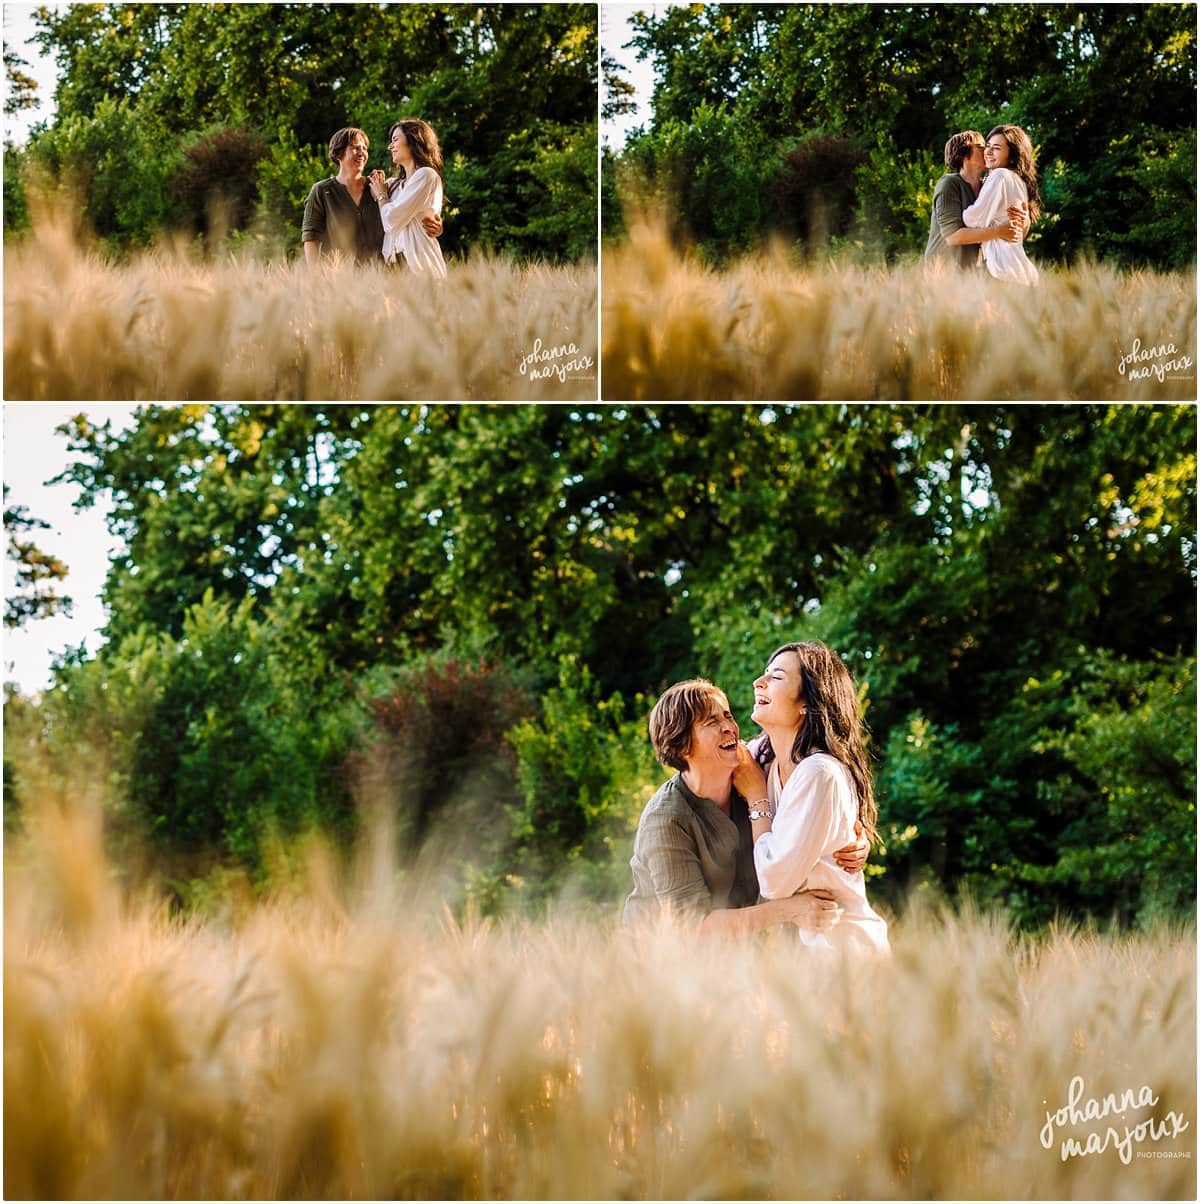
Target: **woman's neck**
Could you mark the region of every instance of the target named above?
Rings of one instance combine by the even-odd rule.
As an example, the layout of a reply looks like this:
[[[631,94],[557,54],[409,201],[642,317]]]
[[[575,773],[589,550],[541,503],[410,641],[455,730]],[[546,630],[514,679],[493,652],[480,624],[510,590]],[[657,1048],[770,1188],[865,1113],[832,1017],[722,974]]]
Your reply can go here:
[[[728,813],[732,792],[732,771],[721,767],[709,769],[690,765],[680,773],[685,785],[696,795],[714,802],[720,809]]]
[[[795,764],[792,759],[792,751],[799,729],[795,728],[779,729],[764,728],[775,754],[775,764],[779,772],[780,786],[784,786],[795,768]]]

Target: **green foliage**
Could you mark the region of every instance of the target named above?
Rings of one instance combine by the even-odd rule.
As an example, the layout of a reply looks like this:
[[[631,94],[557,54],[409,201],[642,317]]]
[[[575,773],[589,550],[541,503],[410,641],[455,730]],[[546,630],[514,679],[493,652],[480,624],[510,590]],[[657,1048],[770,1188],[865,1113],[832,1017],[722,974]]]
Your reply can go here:
[[[97,659],[62,667],[53,692],[51,723],[64,745],[79,732],[107,745],[116,779],[117,806],[139,822],[164,850],[185,855],[224,853],[249,866],[257,866],[265,838],[276,832],[285,836],[316,824],[347,835],[352,816],[345,782],[337,773],[351,734],[352,715],[316,668],[281,659],[272,630],[254,618],[252,598],[237,606],[214,599],[211,591],[185,612],[179,637],[145,628],[130,635]]]
[[[532,703],[521,677],[499,663],[461,658],[448,650],[417,657],[399,668],[380,668],[369,675],[365,704],[371,722],[366,744],[356,758],[376,797],[398,815],[402,839],[410,850],[419,850],[442,817],[456,825],[484,833],[516,798],[514,757],[505,737],[508,730],[532,710]]]
[[[1073,818],[1060,841],[1057,858],[1051,866],[1016,863],[1007,871],[1013,878],[1070,892],[1075,907],[1105,912],[1149,926],[1161,918],[1194,911],[1194,872],[1196,849],[1195,657],[1186,657],[1143,664],[1102,653],[1082,658],[1064,705],[1071,726],[1045,730],[1038,750],[1061,756],[1066,770],[1044,787],[1046,804]],[[1059,682],[1041,683],[1031,680],[1027,688],[1034,694],[1062,689]]]
[[[1182,406],[801,406],[477,407],[312,405],[147,407],[124,433],[78,420],[70,426],[81,505],[111,498],[110,528],[126,545],[105,586],[109,643],[98,659],[69,662],[53,695],[59,730],[113,743],[123,767],[144,747],[148,815],[165,815],[182,840],[197,834],[243,850],[269,821],[338,812],[331,765],[382,775],[382,791],[418,846],[449,802],[478,841],[458,858],[458,882],[485,911],[549,896],[566,877],[592,898],[620,895],[632,823],[660,777],[641,722],[653,696],[683,676],[707,675],[727,690],[739,721],[748,722],[751,683],[779,643],[816,636],[839,650],[859,682],[875,765],[883,846],[872,855],[873,888],[896,906],[916,887],[1006,903],[1025,924],[1088,913],[1130,921],[1184,908],[1194,889],[1194,649],[1196,614],[1196,410]],[[237,761],[271,740],[268,768],[287,756],[303,767],[295,788],[273,797],[268,772],[246,767],[228,776],[256,818],[229,844],[233,813],[200,806],[221,755]],[[347,692],[374,701],[376,720],[351,763],[338,699]],[[200,819],[160,801],[182,787]],[[188,641],[201,638],[213,655],[188,662]],[[545,686],[534,714],[524,692]]]
[[[201,228],[207,223],[211,229],[219,214],[219,224],[241,229],[250,221],[256,197],[256,168],[268,148],[253,130],[220,127],[195,137],[183,146],[184,164],[168,181],[168,188],[177,200],[182,218],[194,228]]]
[[[73,600],[57,592],[57,586],[68,576],[69,570],[58,558],[41,550],[34,542],[19,536],[32,531],[49,529],[49,523],[30,514],[28,508],[21,505],[7,506],[9,486],[5,485],[4,527],[7,532],[6,559],[15,565],[12,583],[6,590],[3,624],[9,628],[21,627],[31,620],[61,613],[70,615]]]
[[[523,720],[507,734],[515,753],[522,802],[512,810],[517,872],[529,898],[543,900],[564,876],[581,875],[583,891],[608,899],[626,883],[628,848],[641,811],[665,776],[648,743],[643,715],[650,702],[639,694],[633,701],[635,717],[626,719],[626,704],[619,694],[602,700],[590,670],[567,656],[560,661],[558,684],[542,695],[540,716]]]
[[[107,238],[145,242],[150,229],[179,220],[197,221],[212,183],[236,195],[235,229],[252,221],[248,197],[257,189],[269,233],[297,247],[303,201],[313,183],[333,172],[325,151],[332,132],[350,124],[366,129],[372,144],[372,166],[384,166],[387,128],[397,117],[421,115],[436,129],[447,161],[445,250],[452,253],[486,245],[527,256],[562,260],[594,249],[596,55],[594,5],[473,6],[213,5],[111,4],[38,10],[39,42],[59,63],[55,122],[33,153],[52,168],[87,157],[122,162],[128,133],[147,130],[135,149],[154,153],[130,179],[128,195],[97,201],[86,214]],[[243,142],[196,163],[197,138],[219,129],[244,129]],[[184,212],[172,213],[161,184],[178,170]],[[123,116],[130,130],[100,119],[106,105]],[[191,143],[190,168],[175,149]],[[249,153],[255,137],[265,143],[267,154]],[[104,191],[107,176],[87,174]]]
[[[155,232],[171,219],[172,206],[167,184],[179,161],[179,153],[160,126],[145,119],[125,98],[118,101],[106,97],[97,104],[93,116],[63,115],[31,142],[30,153],[50,170],[61,183],[78,196],[83,215],[89,227],[102,239],[149,244]]]
[[[4,229],[5,235],[21,233],[29,229],[30,223],[26,184],[23,178],[23,171],[26,161],[26,151],[10,142],[5,141],[2,165]]]
[[[685,120],[670,118],[658,122],[654,130],[627,148],[625,157],[641,182],[639,200],[675,217],[674,237],[694,243],[707,259],[718,262],[727,255],[750,249],[763,232],[769,202],[768,185],[779,169],[780,159],[777,149],[764,142],[754,127],[740,121],[727,104],[703,99]]]
[[[336,169],[329,158],[327,146],[315,147],[298,145],[294,131],[283,127],[269,144],[267,153],[257,164],[257,178],[261,205],[276,228],[286,231],[293,243],[299,244],[301,221],[304,203],[314,183],[334,173]]]
[[[691,4],[633,16],[635,48],[655,69],[652,123],[631,137],[622,157],[639,164],[665,140],[685,144],[699,113],[723,112],[733,131],[753,130],[767,149],[826,136],[850,140],[870,150],[853,184],[861,228],[849,235],[827,216],[825,237],[858,242],[892,256],[920,253],[927,237],[933,187],[943,170],[941,150],[952,132],[1010,122],[1026,128],[1037,150],[1046,206],[1029,239],[1040,257],[1067,260],[1088,252],[1130,264],[1178,267],[1193,262],[1195,241],[1194,173],[1195,21],[1187,5],[745,5]],[[678,187],[666,194],[675,221],[717,258],[745,247],[751,227],[703,232],[711,199],[704,191]],[[751,173],[738,173],[738,189],[758,188],[756,196],[738,196],[735,207],[748,213],[772,191],[770,172],[756,181]],[[796,217],[786,208],[777,217],[762,213],[754,237],[794,229]],[[832,214],[843,212],[843,173],[828,181]],[[717,151],[734,173],[737,141],[727,138]]]

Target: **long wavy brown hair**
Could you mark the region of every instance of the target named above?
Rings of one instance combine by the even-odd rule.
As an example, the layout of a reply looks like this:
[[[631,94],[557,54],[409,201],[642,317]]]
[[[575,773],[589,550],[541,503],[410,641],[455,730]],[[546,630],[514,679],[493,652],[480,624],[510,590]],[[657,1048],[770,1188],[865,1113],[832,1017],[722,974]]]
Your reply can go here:
[[[428,166],[435,171],[444,179],[444,164],[441,149],[435,132],[428,122],[418,118],[406,118],[393,123],[389,130],[388,139],[390,144],[397,129],[404,133],[416,167]],[[399,167],[400,179],[404,178],[405,171],[404,167]]]
[[[797,764],[812,753],[825,752],[841,762],[850,774],[857,798],[857,815],[869,843],[876,843],[878,811],[873,792],[872,775],[865,739],[867,728],[861,717],[857,691],[850,673],[839,656],[819,640],[784,644],[768,657],[768,666],[781,652],[794,652],[800,661],[801,692],[798,700],[804,703],[805,715],[790,751],[792,762]],[[765,770],[776,756],[769,737],[763,739],[758,749],[758,760]]]
[[[986,137],[990,140],[994,135],[1000,134],[1007,143],[1009,151],[1008,169],[1013,171],[1023,182],[1027,188],[1029,214],[1031,222],[1036,221],[1040,213],[1040,194],[1038,188],[1036,157],[1031,140],[1026,132],[1019,125],[1003,124],[993,128]]]

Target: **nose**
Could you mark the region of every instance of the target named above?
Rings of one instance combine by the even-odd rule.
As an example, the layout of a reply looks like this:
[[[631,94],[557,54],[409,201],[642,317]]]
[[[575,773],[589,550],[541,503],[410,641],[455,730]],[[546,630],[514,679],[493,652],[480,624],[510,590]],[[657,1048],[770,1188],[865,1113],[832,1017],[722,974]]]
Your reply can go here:
[[[766,681],[765,676],[766,675],[756,678],[752,684],[754,689],[757,690],[764,686]]]

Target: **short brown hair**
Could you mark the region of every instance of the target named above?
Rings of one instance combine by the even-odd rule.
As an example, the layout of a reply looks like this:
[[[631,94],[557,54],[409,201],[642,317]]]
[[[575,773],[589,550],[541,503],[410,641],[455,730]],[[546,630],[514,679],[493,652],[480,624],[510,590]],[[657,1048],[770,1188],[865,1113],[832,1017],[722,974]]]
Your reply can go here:
[[[658,760],[664,765],[680,770],[686,769],[686,755],[690,748],[692,728],[696,720],[707,716],[709,699],[720,690],[707,679],[690,679],[670,686],[656,702],[648,720],[649,733]]]
[[[341,157],[345,152],[354,137],[360,134],[368,148],[370,144],[369,137],[362,129],[355,127],[346,127],[335,132],[332,136],[329,143],[329,153],[331,160],[340,164]]]
[[[982,147],[986,144],[983,135],[979,132],[972,129],[954,134],[945,145],[944,158],[946,168],[951,172],[959,172],[972,147]]]

